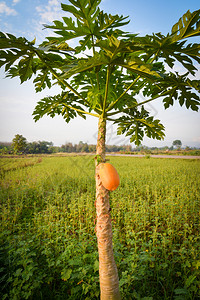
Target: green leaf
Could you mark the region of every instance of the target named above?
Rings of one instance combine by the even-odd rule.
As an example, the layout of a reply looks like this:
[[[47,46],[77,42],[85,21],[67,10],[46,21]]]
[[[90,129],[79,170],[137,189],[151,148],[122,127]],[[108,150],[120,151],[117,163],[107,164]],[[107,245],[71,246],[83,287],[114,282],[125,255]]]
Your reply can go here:
[[[115,123],[119,125],[118,126],[117,134],[125,134],[126,132],[126,136],[130,136],[130,142],[134,142],[138,147],[143,139],[145,133],[147,137],[160,140],[164,138],[164,127],[160,122],[159,120],[154,120],[144,108],[142,105],[141,111],[139,111],[135,109],[130,109],[127,113],[127,109],[125,110],[126,114],[123,116],[115,120]]]
[[[99,47],[105,51],[107,56],[108,56],[112,59],[116,58],[118,53],[122,54],[124,52],[128,52],[128,50],[126,47],[126,43],[122,41],[117,39],[113,34],[112,36],[110,36],[106,39],[100,41],[95,44],[98,48]]]
[[[51,86],[51,81],[49,77],[50,72],[49,71],[48,69],[44,70],[43,69],[42,73],[38,74],[36,78],[34,80],[35,88],[36,92],[39,92],[46,88],[46,85],[49,89]]]
[[[190,275],[185,282],[185,286],[186,288],[190,287],[192,283],[193,283],[196,278],[196,275]]]
[[[178,42],[180,41],[174,41],[170,35],[165,36],[159,33],[150,35],[143,37],[134,36],[129,42],[130,43],[129,48],[133,51],[140,51],[140,57],[143,57],[144,61],[148,62],[149,61],[157,61],[159,58],[162,59],[164,58],[165,61],[172,69],[176,60],[178,60],[193,76],[197,70],[193,64],[192,60],[196,60],[200,64],[200,44],[187,44],[187,46],[185,41]]]
[[[187,294],[187,290],[183,288],[176,288],[174,291],[176,295],[186,295]]]
[[[15,275],[17,277],[19,277],[22,273],[23,270],[20,268],[16,270]]]
[[[33,43],[28,41],[26,38],[22,37],[16,38],[14,35],[7,33],[0,32],[0,49],[5,49],[9,48],[16,49],[16,48],[22,50],[34,50]]]
[[[92,57],[90,57],[86,59],[77,59],[76,63],[72,64],[71,65],[71,69],[64,73],[61,78],[70,78],[72,75],[90,70],[98,66],[107,65],[109,62],[109,58],[102,54],[97,53]]]
[[[80,46],[77,46],[76,49],[76,54],[80,53],[82,51],[86,50],[86,48],[87,46],[90,50],[92,46],[91,39],[90,35],[85,36],[82,40],[79,41]]]
[[[179,49],[180,52],[185,54],[187,55],[198,62],[199,64],[200,62],[200,44],[199,44],[193,43],[195,44],[188,44],[185,48]]]
[[[83,38],[78,42],[82,45],[76,47],[76,53],[86,49],[86,47],[91,48],[95,38],[101,40],[111,35],[125,34],[117,28],[125,25],[129,23],[129,21],[126,21],[127,17],[120,16],[116,15],[115,16],[109,15],[100,10],[99,5],[102,0],[77,0],[75,1],[70,1],[72,5],[61,4],[62,8],[65,12],[70,13],[76,18],[76,21],[70,17],[63,17],[64,23],[60,21],[54,21],[54,25],[50,26],[49,25],[45,25],[46,28],[50,28],[54,30],[56,34],[62,36],[58,38],[54,38],[54,42],[56,39],[58,42],[69,40],[76,38]],[[50,40],[53,38],[49,37],[48,39]]]
[[[62,92],[61,94],[54,96],[52,96],[46,97],[40,100],[36,106],[33,113],[34,119],[36,121],[37,121],[45,115],[47,115],[53,118],[56,115],[60,115],[64,118],[67,123],[72,119],[73,119],[78,115],[85,119],[84,111],[82,107],[78,104],[77,103],[81,102],[73,93],[67,92]]]
[[[198,110],[200,103],[200,98],[199,94],[200,88],[200,82],[196,80],[192,80],[188,79],[187,74],[188,73],[181,75],[170,73],[168,77],[167,75],[164,80],[160,80],[158,84],[161,89],[166,91],[165,92],[165,97],[163,100],[165,108],[169,108],[168,107],[173,105],[174,104],[174,100],[178,100],[180,105],[182,106],[184,105],[188,108],[190,108],[195,111],[199,111]],[[195,93],[195,88],[198,92],[198,93]]]
[[[193,36],[199,36],[200,34],[200,10],[195,11],[192,13],[188,10],[179,20],[172,28],[171,35],[171,40],[174,42]]]
[[[127,59],[127,61],[115,61],[116,65],[118,65],[133,72],[134,73],[143,77],[148,78],[153,80],[154,79],[160,77],[160,76],[157,72],[153,70],[151,65],[143,63],[139,58],[129,58],[131,59]]]
[[[151,64],[147,63],[138,56],[134,53],[138,51],[138,47],[133,46],[132,42],[125,42],[122,40],[117,39],[116,37],[112,35],[106,39],[97,43],[96,45],[105,51],[106,55],[106,56],[110,58],[110,64],[122,67],[136,74],[144,77],[151,78],[160,77],[159,73],[156,70]],[[140,49],[141,51],[141,46]]]
[[[63,4],[61,4],[62,8],[64,11],[72,13],[77,19],[80,19],[85,22],[90,20],[89,25],[90,25],[94,17],[94,14],[96,17],[96,11],[100,12],[99,11],[98,5],[100,4],[101,0],[89,0],[91,1],[85,0],[69,0],[73,5],[74,6]]]
[[[95,260],[94,265],[94,272],[97,272],[99,269],[99,261],[97,260]]]
[[[5,65],[5,71],[7,72],[7,76],[12,78],[18,76],[20,77],[21,83],[29,79],[39,71],[39,75],[37,75],[34,81],[36,89],[36,92],[40,91],[47,86],[50,88],[52,84],[51,83],[49,77],[50,72],[53,73],[52,81],[54,80],[56,75],[56,69],[59,70],[65,66],[65,70],[69,66],[74,59],[71,55],[67,54],[71,50],[66,43],[61,42],[57,45],[55,45],[55,41],[51,41],[42,43],[38,48],[33,47],[33,42],[29,42],[23,38],[17,38],[12,35],[0,33],[0,46],[2,50],[0,50],[0,66]],[[59,80],[57,75],[58,82],[57,83],[61,85],[62,89],[66,87],[61,80]],[[52,53],[56,51],[56,54]],[[63,58],[63,53],[65,55]]]
[[[61,279],[65,281],[69,280],[70,278],[72,273],[72,269],[68,269],[61,272]]]
[[[167,41],[167,42],[160,40],[161,45],[163,42],[163,46],[160,49],[160,57],[164,58],[166,63],[172,68],[174,67],[175,60],[181,63],[186,69],[188,71],[194,76],[197,69],[193,64],[192,60],[196,60],[199,64],[200,62],[200,45],[194,44],[193,45],[189,44],[185,47],[185,42],[177,43],[177,42],[172,44],[170,38]]]
[[[153,66],[144,62],[139,58],[131,55],[131,50],[125,49],[124,43],[120,42],[116,38],[112,36],[106,40],[98,43],[96,45],[104,48],[105,52],[95,53],[93,57],[89,57],[85,59],[77,59],[77,62],[73,65],[72,63],[72,68],[66,72],[62,77],[64,78],[68,78],[77,73],[84,72],[91,69],[105,65],[119,66],[124,68],[138,75],[140,75],[146,78],[153,79],[161,77],[154,69],[153,71]],[[122,48],[126,52],[130,51],[130,55],[125,58],[123,57],[123,53]]]
[[[11,66],[22,56],[26,54],[27,51],[26,50],[22,51],[16,49],[11,50],[13,51],[7,50],[8,51],[0,50],[0,67],[4,66],[5,64],[5,71],[8,71]]]
[[[60,40],[55,37],[49,37],[47,41],[45,41],[41,44],[40,44],[38,49],[45,52],[56,52],[60,54],[61,53],[65,54],[65,59],[69,58],[70,59],[71,57],[70,52],[74,52],[74,49],[70,47],[69,46],[65,41]],[[61,57],[58,59],[61,60]]]
[[[76,23],[72,19],[71,17],[63,17],[63,21],[65,22],[65,26],[62,22],[54,21],[55,25],[51,26],[45,25],[46,28],[50,28],[55,30],[56,33],[62,36],[64,40],[67,40],[79,37],[86,36],[86,40],[88,40],[88,35],[90,38],[91,34],[93,34],[95,26],[94,20],[95,20],[100,12],[100,10],[98,6],[101,1],[99,0],[78,0],[74,1],[70,1],[73,5],[61,4],[62,8],[65,12],[70,13],[76,18]]]
[[[34,53],[30,53],[30,55],[29,56],[24,58],[20,60],[19,65],[19,75],[21,80],[21,84],[22,83],[28,79],[30,79],[32,77],[33,73],[32,65],[33,63],[33,59]]]
[[[105,37],[109,36],[113,34],[117,33],[117,35],[123,35],[124,33],[125,32],[119,31],[113,31],[114,28],[117,28],[128,24],[131,21],[124,21],[129,17],[125,17],[116,15],[112,15],[105,13],[102,10],[98,15],[96,23],[96,26],[94,30],[94,35],[100,39],[101,39],[102,36]]]
[[[87,97],[87,101],[88,101],[90,105],[90,109],[89,109],[90,111],[95,109],[97,105],[99,102],[100,96],[103,96],[104,94],[104,90],[98,91],[100,90],[96,87],[93,88],[89,89],[88,90]]]
[[[21,58],[19,66],[20,66],[18,75],[20,76],[22,82],[28,79],[30,79],[31,75],[31,67],[35,49],[32,42],[28,42],[25,38],[17,38],[14,36],[10,34],[5,34],[1,32],[0,33],[0,66],[1,68],[4,64],[5,66],[5,71],[9,71],[9,70],[14,64],[16,62]]]

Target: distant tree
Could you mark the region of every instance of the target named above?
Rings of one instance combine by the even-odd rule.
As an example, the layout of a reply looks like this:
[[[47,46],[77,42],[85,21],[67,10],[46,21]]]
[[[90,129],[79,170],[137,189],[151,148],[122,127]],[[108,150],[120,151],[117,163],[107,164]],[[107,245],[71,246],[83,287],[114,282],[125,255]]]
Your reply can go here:
[[[188,146],[186,146],[185,149],[187,151],[191,150],[192,149]]]
[[[27,153],[34,154],[39,153],[38,143],[34,141],[35,142],[28,143],[27,148]]]
[[[49,148],[53,146],[53,143],[51,142],[43,141],[39,141],[40,151],[40,153],[50,153],[50,149]]]
[[[45,153],[52,153],[52,151],[53,143],[51,142],[43,141],[35,142],[35,141],[31,143],[28,143],[26,151],[28,153],[34,154]]]
[[[94,152],[95,154],[96,149],[96,145],[89,144],[91,145],[88,146],[89,152]]]
[[[82,152],[83,152],[82,149],[84,145],[84,144],[81,140],[78,145],[77,143],[75,146],[75,148],[77,153]]]
[[[181,148],[182,144],[181,140],[174,140],[172,145],[176,147],[177,149]]]
[[[61,147],[57,146],[53,146],[53,144],[51,145],[49,145],[48,149],[48,153],[57,153],[62,152]]]
[[[60,151],[63,152],[71,153],[72,152],[77,152],[75,151],[76,145],[74,147],[72,143],[69,142],[65,144],[60,147]]]
[[[0,149],[1,149],[5,147],[9,149],[10,150],[11,150],[12,144],[11,142],[0,142]]]
[[[17,136],[16,134],[12,141],[12,146],[15,153],[25,152],[23,151],[25,151],[27,146],[27,142],[26,138],[21,135],[17,134]]]
[[[88,144],[87,143],[83,143],[82,147],[81,152],[89,152]]]
[[[6,147],[2,148],[0,148],[0,154],[7,154],[8,152],[8,148]]]
[[[125,151],[130,152],[131,152],[132,148],[131,145],[125,145],[124,148],[125,146]]]
[[[10,142],[0,142],[0,154],[5,154],[13,152],[12,151],[12,143]]]

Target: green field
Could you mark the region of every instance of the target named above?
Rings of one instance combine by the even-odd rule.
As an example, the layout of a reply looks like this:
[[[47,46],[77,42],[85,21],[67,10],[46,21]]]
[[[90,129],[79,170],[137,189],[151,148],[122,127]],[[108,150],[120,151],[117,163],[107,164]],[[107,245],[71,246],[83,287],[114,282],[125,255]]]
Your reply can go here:
[[[97,244],[95,232],[95,193],[94,160],[92,156],[69,156],[63,157],[0,158],[0,174],[1,178],[0,189],[1,220],[0,233],[0,299],[32,299],[36,300],[43,299],[84,299],[91,300],[99,299],[98,260]],[[121,180],[120,187],[110,194],[111,211],[113,227],[113,238],[115,259],[119,270],[120,288],[123,300],[141,299],[145,300],[170,299],[182,300],[187,299],[200,299],[200,233],[199,229],[200,187],[200,160],[194,160],[121,157],[110,157],[110,161],[118,170]]]

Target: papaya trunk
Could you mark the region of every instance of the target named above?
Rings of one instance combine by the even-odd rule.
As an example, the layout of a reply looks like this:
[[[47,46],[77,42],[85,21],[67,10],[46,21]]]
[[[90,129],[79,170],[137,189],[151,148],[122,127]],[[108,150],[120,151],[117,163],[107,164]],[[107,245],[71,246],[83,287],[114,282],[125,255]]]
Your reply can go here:
[[[114,260],[112,240],[112,229],[110,212],[109,195],[109,191],[103,187],[99,176],[97,166],[100,159],[101,162],[105,162],[105,148],[106,126],[106,120],[100,117],[99,119],[97,147],[96,152],[97,156],[96,167],[96,211],[97,217],[96,228],[96,232],[98,244],[99,260],[99,269],[101,300],[117,300],[121,299],[119,291],[119,284],[118,273],[116,265]]]

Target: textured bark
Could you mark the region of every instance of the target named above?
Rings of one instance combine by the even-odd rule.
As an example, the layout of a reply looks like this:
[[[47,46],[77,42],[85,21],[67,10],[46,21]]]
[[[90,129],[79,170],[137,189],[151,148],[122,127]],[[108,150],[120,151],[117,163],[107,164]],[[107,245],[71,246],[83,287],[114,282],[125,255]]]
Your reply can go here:
[[[104,188],[101,182],[100,178],[98,174],[98,161],[105,162],[105,147],[106,125],[106,120],[102,118],[99,118],[98,135],[97,145],[96,180],[96,212],[97,216],[96,231],[98,244],[99,260],[99,272],[100,282],[101,300],[117,300],[121,299],[119,291],[119,282],[117,268],[114,259],[112,241],[112,229],[110,212],[109,195],[109,191]]]

